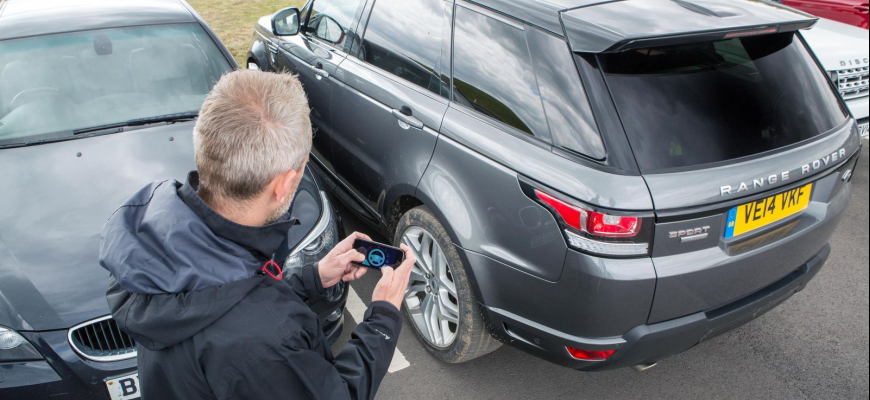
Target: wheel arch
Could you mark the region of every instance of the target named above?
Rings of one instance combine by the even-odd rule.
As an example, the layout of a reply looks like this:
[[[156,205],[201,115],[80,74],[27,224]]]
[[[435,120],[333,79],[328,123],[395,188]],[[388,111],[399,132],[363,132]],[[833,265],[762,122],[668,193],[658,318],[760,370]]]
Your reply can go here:
[[[426,203],[412,194],[403,194],[396,197],[390,204],[390,206],[385,208],[384,219],[389,237],[394,237],[396,233],[396,230],[401,219],[406,213],[415,208],[426,205]]]
[[[460,259],[466,267],[466,272],[470,281],[475,296],[479,303],[485,306],[483,294],[478,283],[474,268],[471,264],[461,243],[459,242],[457,234],[453,226],[449,223],[449,219],[441,209],[441,205],[425,190],[418,190],[413,199],[420,202],[420,205],[411,208],[399,215],[396,224],[393,228],[393,233],[392,237],[395,237],[395,229],[403,215],[414,208],[422,206],[427,208],[441,225],[447,233],[450,244],[456,248]],[[486,312],[484,312],[484,317],[489,325],[490,319]]]
[[[255,37],[250,50],[247,53],[246,60],[252,60],[260,66],[261,70],[268,67],[268,61],[266,53],[266,46],[263,42],[261,38],[255,33]]]

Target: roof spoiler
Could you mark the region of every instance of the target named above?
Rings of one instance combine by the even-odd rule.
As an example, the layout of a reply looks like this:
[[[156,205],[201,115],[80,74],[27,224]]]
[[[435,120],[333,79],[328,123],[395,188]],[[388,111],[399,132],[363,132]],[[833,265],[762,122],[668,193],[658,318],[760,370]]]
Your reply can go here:
[[[583,0],[589,3],[576,8],[562,11],[560,15],[566,35],[574,52],[581,53],[605,53],[620,52],[635,49],[724,40],[736,38],[790,32],[812,27],[819,19],[812,15],[765,0]]]
[[[615,44],[600,53],[613,53],[639,49],[716,41],[789,32],[795,32],[799,30],[812,28],[817,23],[818,19],[814,19],[774,25],[756,26],[681,35],[645,38],[626,40]]]

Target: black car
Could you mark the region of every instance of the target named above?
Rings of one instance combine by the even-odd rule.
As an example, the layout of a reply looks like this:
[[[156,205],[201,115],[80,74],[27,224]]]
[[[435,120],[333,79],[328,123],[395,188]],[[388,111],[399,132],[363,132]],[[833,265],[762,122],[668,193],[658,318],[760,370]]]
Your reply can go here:
[[[218,77],[236,68],[235,61],[206,24],[185,2],[178,0],[72,0],[60,2],[47,0],[0,0],[0,400],[137,399],[135,343],[110,318],[106,296],[109,274],[98,265],[100,236],[104,223],[125,199],[153,180],[183,179],[194,167],[192,135],[197,111]],[[299,229],[294,228],[279,255],[290,275],[293,268],[320,259],[332,248],[342,231],[340,221],[309,171],[300,185],[294,212],[319,218],[303,218]],[[330,292],[332,300],[316,311],[322,318],[328,339],[336,340],[342,328],[346,286],[340,285]]]
[[[300,9],[286,9],[258,21],[247,63],[247,68],[298,73],[308,92],[318,130],[312,164],[337,198],[387,237],[415,248],[418,260],[404,306],[424,347],[444,362],[462,362],[484,355],[506,342],[558,364],[585,371],[634,366],[643,369],[756,318],[804,288],[824,264],[832,248],[827,244],[851,196],[851,175],[861,143],[854,119],[797,31],[813,26],[813,17],[773,3],[743,0],[310,0]]]

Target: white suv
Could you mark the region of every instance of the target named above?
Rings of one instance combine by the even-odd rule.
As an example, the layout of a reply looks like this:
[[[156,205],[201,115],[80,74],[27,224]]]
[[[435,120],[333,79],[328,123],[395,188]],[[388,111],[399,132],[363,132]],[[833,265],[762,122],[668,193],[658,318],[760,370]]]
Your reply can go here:
[[[821,19],[813,29],[801,31],[803,36],[833,80],[838,84],[840,92],[861,129],[862,137],[867,138],[868,132],[868,116],[870,116],[870,65],[870,48],[868,48],[868,30],[829,20]]]

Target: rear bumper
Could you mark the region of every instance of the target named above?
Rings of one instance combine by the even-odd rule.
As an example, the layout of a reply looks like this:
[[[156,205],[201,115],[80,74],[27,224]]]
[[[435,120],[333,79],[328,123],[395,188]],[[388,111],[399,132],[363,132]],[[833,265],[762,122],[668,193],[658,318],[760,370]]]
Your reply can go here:
[[[635,328],[623,337],[627,343],[608,361],[592,366],[587,370],[603,370],[657,362],[668,357],[685,351],[700,343],[739,327],[766,313],[784,302],[794,294],[804,289],[809,281],[813,279],[825,263],[830,253],[830,246],[826,245],[823,250],[809,261],[781,280],[751,295],[727,305],[708,312],[703,312],[674,320]]]
[[[807,283],[814,278],[826,261],[830,253],[830,246],[826,245],[817,255],[784,278],[750,295],[719,308],[656,324],[637,326],[622,337],[593,339],[576,337],[544,327],[499,309],[488,309],[491,329],[498,336],[504,338],[513,345],[551,362],[574,369],[586,371],[601,371],[654,363],[683,352],[705,341],[743,325],[766,313],[806,287]],[[576,360],[569,355],[566,346],[587,350],[618,350],[608,361],[594,362]]]

